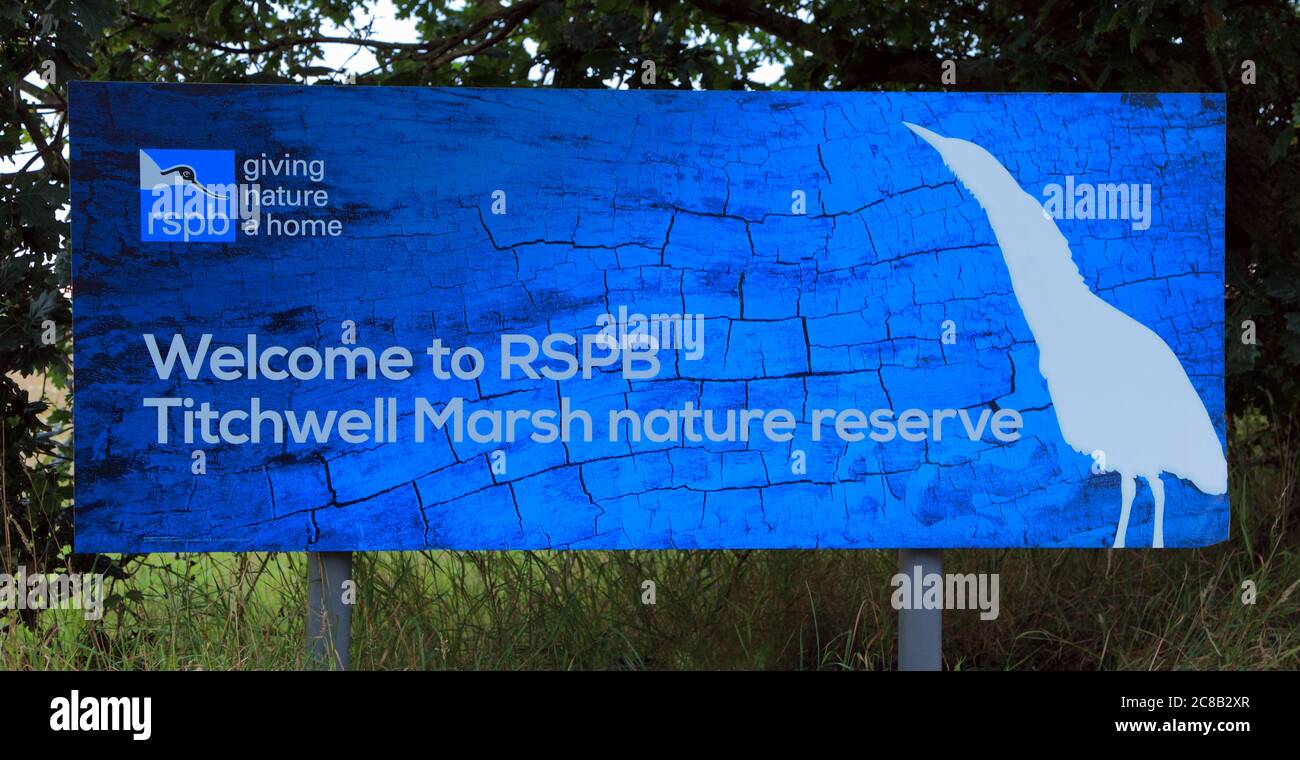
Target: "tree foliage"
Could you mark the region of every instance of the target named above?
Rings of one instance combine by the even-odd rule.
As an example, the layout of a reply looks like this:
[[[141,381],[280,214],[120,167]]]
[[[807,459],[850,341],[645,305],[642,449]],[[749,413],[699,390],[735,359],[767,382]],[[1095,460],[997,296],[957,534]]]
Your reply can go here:
[[[68,181],[65,85],[71,79],[139,81],[343,84],[346,72],[322,66],[322,53],[331,44],[374,55],[375,66],[354,75],[358,85],[648,87],[692,89],[1130,91],[1226,92],[1228,96],[1227,342],[1229,408],[1234,412],[1266,402],[1274,415],[1289,416],[1297,409],[1296,378],[1300,369],[1300,154],[1294,135],[1300,116],[1300,27],[1296,5],[1278,0],[1244,3],[1146,0],[1142,2],[913,0],[909,2],[663,0],[394,0],[398,15],[416,21],[419,40],[386,39],[373,28],[367,3],[324,0],[24,0],[0,6],[0,153],[4,158],[0,204],[4,217],[0,288],[0,448],[3,452],[4,566],[67,567],[72,491],[67,443],[68,407],[49,408],[50,393],[31,400],[17,378],[44,378],[46,391],[71,384],[71,320],[67,214]],[[957,62],[957,84],[944,88],[939,78],[942,60]],[[785,70],[775,83],[756,80],[761,67],[776,62]],[[1245,320],[1255,322],[1256,345],[1240,340]],[[638,75],[645,60],[656,62],[653,84]],[[1253,62],[1254,83],[1242,81],[1247,60]],[[116,568],[103,558],[73,561]]]

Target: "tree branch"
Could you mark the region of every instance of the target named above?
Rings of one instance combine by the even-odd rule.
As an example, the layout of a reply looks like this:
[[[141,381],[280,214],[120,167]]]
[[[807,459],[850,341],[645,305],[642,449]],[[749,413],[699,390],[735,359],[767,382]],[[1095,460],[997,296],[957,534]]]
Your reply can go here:
[[[21,91],[35,98],[40,104],[60,110],[66,107],[66,104],[56,91],[38,87],[34,84],[25,80],[19,80],[18,84]]]
[[[475,54],[499,42],[516,28],[541,5],[540,0],[529,0],[514,5],[500,8],[486,15],[457,33],[440,40],[405,43],[354,37],[319,35],[307,35],[267,41],[262,44],[240,47],[187,35],[186,39],[191,43],[222,52],[241,55],[258,55],[293,46],[325,44],[342,44],[394,52],[401,57],[416,59],[429,59],[426,68],[435,68],[458,58]],[[501,28],[479,42],[460,49],[455,48],[491,28],[496,22],[504,22]]]
[[[61,135],[56,134],[53,150],[42,131],[43,124],[40,118],[26,107],[25,103],[9,87],[0,87],[0,97],[13,99],[17,115],[45,163],[45,169],[56,179],[67,183],[69,176],[68,168],[60,152],[57,148],[61,147]]]
[[[727,2],[723,0],[690,0],[692,5],[725,21],[755,27],[789,44],[814,52],[829,36],[816,26],[772,10],[761,4],[745,2]]]
[[[854,89],[888,83],[920,84],[938,83],[940,58],[935,51],[890,47],[884,41],[862,38],[842,29],[826,29],[746,0],[690,0],[692,5],[724,22],[756,27],[781,41],[807,51],[837,75],[845,88]],[[962,86],[990,86],[991,82],[1002,81],[998,62],[990,59],[960,61]]]
[[[540,6],[540,2],[531,1],[519,4],[490,15],[473,25],[461,39],[466,39],[489,27],[493,23],[499,19],[505,22],[498,30],[479,42],[464,48],[447,52],[430,61],[426,66],[426,70],[438,67],[462,57],[474,55],[496,44],[509,35]]]

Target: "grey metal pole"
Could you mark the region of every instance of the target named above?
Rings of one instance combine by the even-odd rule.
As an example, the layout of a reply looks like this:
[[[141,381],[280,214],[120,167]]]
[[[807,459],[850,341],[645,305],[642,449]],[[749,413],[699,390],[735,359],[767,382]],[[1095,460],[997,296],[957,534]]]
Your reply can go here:
[[[308,554],[308,608],[306,637],[308,668],[323,670],[348,670],[351,620],[351,605],[344,602],[344,582],[351,580],[352,552],[320,552]]]
[[[936,671],[942,668],[942,609],[900,609],[898,631],[899,669],[905,671]],[[942,550],[901,549],[899,553],[900,572],[914,578],[922,578],[931,573],[942,574]]]

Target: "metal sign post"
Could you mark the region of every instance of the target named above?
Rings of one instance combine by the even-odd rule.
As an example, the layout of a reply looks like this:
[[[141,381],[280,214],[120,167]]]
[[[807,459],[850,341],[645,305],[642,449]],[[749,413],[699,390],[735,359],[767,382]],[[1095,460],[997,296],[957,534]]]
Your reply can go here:
[[[899,610],[898,643],[898,668],[904,671],[936,671],[942,669],[942,609],[919,609],[914,605]],[[917,573],[923,579],[932,573],[942,575],[942,550],[901,549],[899,553],[901,573],[915,578]]]
[[[306,641],[307,647],[308,669],[348,670],[351,620],[351,605],[344,601],[345,583],[351,580],[352,552],[314,552],[308,554],[308,607]]]

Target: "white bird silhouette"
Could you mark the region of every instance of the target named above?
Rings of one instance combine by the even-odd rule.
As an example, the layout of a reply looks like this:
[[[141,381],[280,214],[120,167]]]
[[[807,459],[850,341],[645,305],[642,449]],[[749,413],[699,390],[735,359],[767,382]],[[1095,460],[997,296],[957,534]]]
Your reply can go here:
[[[1046,381],[1063,438],[1070,447],[1085,455],[1103,454],[1106,468],[1120,472],[1122,503],[1114,547],[1123,548],[1138,475],[1147,481],[1155,501],[1153,548],[1163,548],[1164,488],[1160,473],[1167,472],[1192,482],[1200,491],[1216,496],[1227,491],[1227,467],[1222,446],[1207,412],[1176,355],[1156,333],[1090,292],[1072,259],[1069,244],[1037,200],[1023,190],[1001,163],[985,149],[965,140],[944,137],[924,128],[904,122],[911,130],[937,150],[944,161],[985,210],[1009,270],[1014,292],[1040,352],[1039,370]]]

